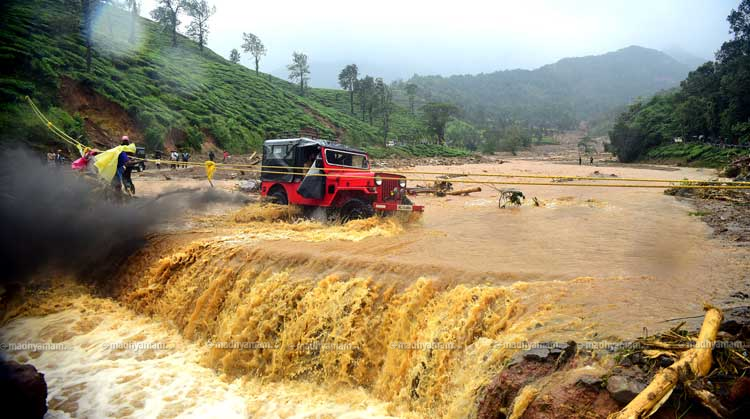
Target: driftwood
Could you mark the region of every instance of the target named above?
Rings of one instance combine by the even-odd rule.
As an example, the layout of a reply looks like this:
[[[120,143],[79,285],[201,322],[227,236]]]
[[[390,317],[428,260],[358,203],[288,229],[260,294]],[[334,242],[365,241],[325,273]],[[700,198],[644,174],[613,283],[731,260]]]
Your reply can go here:
[[[723,315],[719,309],[711,307],[707,310],[695,347],[682,353],[680,359],[670,366],[659,371],[654,377],[651,383],[626,406],[620,411],[609,416],[609,419],[633,419],[650,416],[666,402],[679,381],[689,381],[694,378],[706,375],[711,370],[712,356],[712,350]]]
[[[411,195],[417,195],[421,193],[436,193],[437,189],[433,188],[423,187],[416,187],[412,188],[407,188],[407,193]]]
[[[451,196],[460,195],[467,195],[470,193],[476,192],[480,192],[482,191],[481,187],[472,187],[474,188],[469,188],[465,189],[457,190],[450,191],[445,193],[447,195],[453,195]]]

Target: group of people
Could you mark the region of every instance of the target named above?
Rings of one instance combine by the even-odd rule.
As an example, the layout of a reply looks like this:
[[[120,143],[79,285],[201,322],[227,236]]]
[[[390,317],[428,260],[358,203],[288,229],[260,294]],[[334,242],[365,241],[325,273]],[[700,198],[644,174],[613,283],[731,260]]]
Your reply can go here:
[[[111,149],[103,151],[98,149],[80,146],[81,157],[71,163],[71,168],[81,173],[88,172],[110,181],[112,187],[117,191],[131,195],[135,195],[135,187],[132,178],[132,171],[145,160],[134,157],[137,151],[135,144],[131,143],[127,135],[121,137],[120,145]],[[188,151],[179,152],[173,149],[169,155],[172,169],[179,167],[187,167],[191,156]],[[48,164],[63,165],[66,159],[61,149],[47,153]],[[157,150],[154,154],[157,169],[161,168],[162,152]],[[230,157],[228,151],[223,151],[223,163],[227,162]],[[216,156],[213,151],[209,151],[208,155],[209,161],[215,161]]]
[[[53,164],[59,167],[63,165],[66,159],[61,149],[56,150],[58,151],[50,151],[47,155],[47,163],[51,165]]]
[[[174,150],[170,153],[171,169],[175,169],[178,167],[187,167],[190,157],[190,153],[186,151],[180,152]],[[178,162],[184,162],[181,164]]]

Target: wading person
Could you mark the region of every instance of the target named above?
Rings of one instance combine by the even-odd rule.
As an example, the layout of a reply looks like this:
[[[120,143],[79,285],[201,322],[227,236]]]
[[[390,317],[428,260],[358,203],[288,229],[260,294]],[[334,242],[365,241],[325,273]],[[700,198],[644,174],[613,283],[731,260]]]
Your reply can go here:
[[[213,162],[214,160],[215,162],[215,154],[212,149],[208,154],[208,159]]]
[[[139,162],[129,157],[129,153],[125,153],[128,160],[125,162],[122,177],[122,184],[125,188],[125,192],[133,196],[135,195],[135,188],[131,176],[133,169],[138,166]]]

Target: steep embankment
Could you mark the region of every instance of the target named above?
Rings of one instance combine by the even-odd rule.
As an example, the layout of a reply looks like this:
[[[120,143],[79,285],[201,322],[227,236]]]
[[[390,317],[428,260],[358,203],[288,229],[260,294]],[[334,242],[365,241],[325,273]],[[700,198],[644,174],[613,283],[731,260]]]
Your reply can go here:
[[[201,52],[195,43],[181,36],[176,47],[172,47],[168,37],[155,22],[140,18],[135,19],[134,40],[130,42],[131,16],[124,11],[108,6],[102,7],[93,18],[93,54],[90,72],[86,68],[86,47],[81,33],[79,11],[60,2],[45,0],[3,2],[0,23],[0,141],[18,141],[39,145],[51,143],[52,139],[31,115],[21,98],[27,94],[38,101],[53,120],[73,135],[81,135],[95,143],[107,145],[124,133],[152,148],[169,145],[198,147],[208,135],[221,147],[239,151],[258,147],[263,138],[282,132],[295,132],[305,128],[315,128],[321,136],[340,137],[345,141],[367,143],[379,140],[380,134],[377,128],[356,118],[321,104],[312,97],[301,97],[289,89],[282,88],[266,74],[259,75],[240,65],[233,64],[207,49]]]

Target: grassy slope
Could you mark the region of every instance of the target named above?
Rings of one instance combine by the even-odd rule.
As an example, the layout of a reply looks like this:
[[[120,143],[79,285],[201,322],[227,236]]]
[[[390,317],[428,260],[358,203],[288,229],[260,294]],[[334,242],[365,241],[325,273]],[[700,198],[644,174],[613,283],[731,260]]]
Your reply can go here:
[[[394,100],[393,108],[390,120],[389,139],[413,139],[420,138],[425,136],[425,128],[419,117],[411,114],[409,110]],[[312,88],[306,93],[306,97],[329,108],[334,109],[344,114],[351,115],[350,97],[348,92],[343,90],[319,88]],[[299,86],[278,79],[274,82],[278,86],[295,93],[299,90]],[[383,143],[382,130],[382,119],[374,117],[373,124],[377,132],[379,143]],[[354,118],[361,120],[361,114],[357,97],[355,94],[354,101]]]
[[[178,48],[171,48],[169,37],[154,23],[145,19],[139,20],[141,30],[134,46],[128,43],[128,15],[113,8],[111,18],[115,23],[111,33],[106,18],[100,18],[95,31],[96,48],[91,73],[85,71],[85,50],[77,29],[76,16],[56,0],[9,1],[3,5],[0,35],[0,58],[2,65],[0,76],[0,139],[34,142],[50,140],[29,115],[26,105],[19,100],[24,94],[32,96],[65,127],[74,133],[81,130],[81,120],[59,109],[59,85],[62,75],[77,80],[124,108],[151,143],[158,142],[173,127],[188,133],[188,141],[194,146],[201,141],[200,129],[212,134],[220,146],[236,151],[257,149],[263,138],[281,132],[314,127],[324,136],[343,134],[343,141],[364,144],[380,141],[378,129],[344,113],[323,105],[311,98],[303,98],[288,89],[280,89],[265,74],[257,75],[245,67],[231,63],[207,49],[202,54],[194,43],[180,36]]]
[[[649,150],[642,160],[643,161],[684,165],[696,167],[702,167],[719,168],[725,166],[733,160],[743,155],[747,155],[749,151],[733,148],[722,148],[706,144],[694,143],[674,143],[656,147]]]

